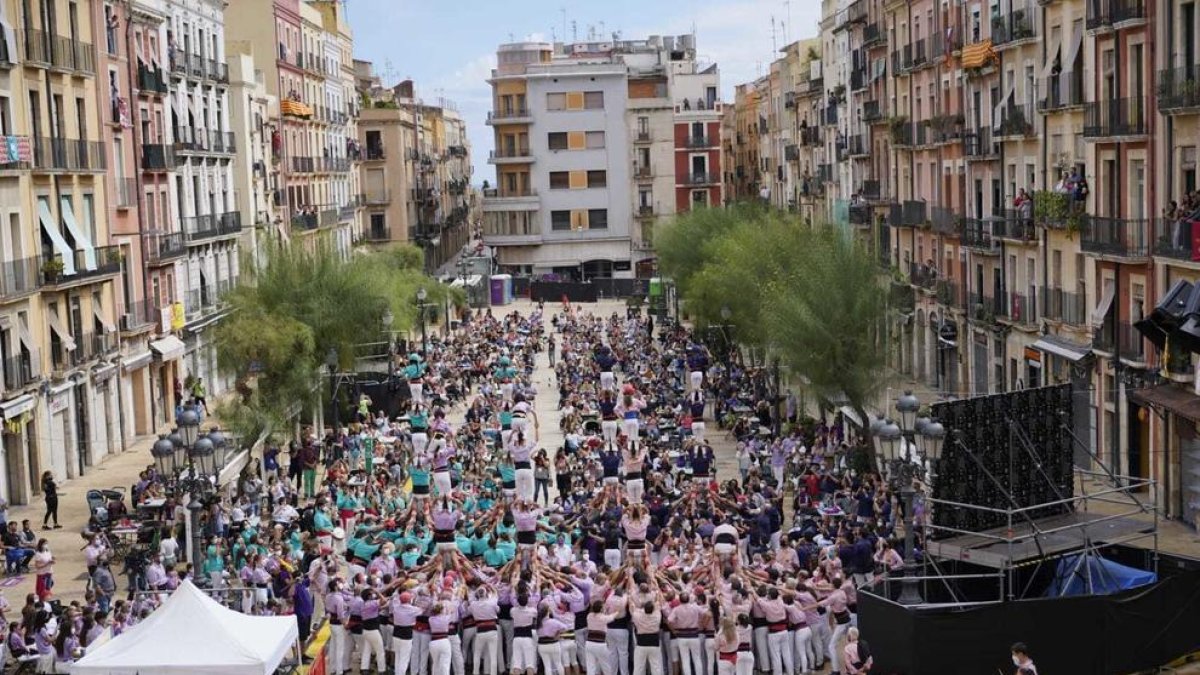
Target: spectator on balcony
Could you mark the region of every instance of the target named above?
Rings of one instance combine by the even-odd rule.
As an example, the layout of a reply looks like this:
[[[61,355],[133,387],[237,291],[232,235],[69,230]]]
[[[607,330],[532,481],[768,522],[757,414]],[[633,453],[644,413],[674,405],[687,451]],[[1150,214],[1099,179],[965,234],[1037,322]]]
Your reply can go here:
[[[1065,171],[1060,172],[1060,178],[1053,188],[1052,191],[1057,194],[1061,194],[1065,195],[1070,194],[1069,180],[1070,180],[1069,174]]]
[[[1072,191],[1073,199],[1077,206],[1077,208],[1081,208],[1090,192],[1086,178],[1082,172],[1076,167],[1072,172],[1070,183]]]

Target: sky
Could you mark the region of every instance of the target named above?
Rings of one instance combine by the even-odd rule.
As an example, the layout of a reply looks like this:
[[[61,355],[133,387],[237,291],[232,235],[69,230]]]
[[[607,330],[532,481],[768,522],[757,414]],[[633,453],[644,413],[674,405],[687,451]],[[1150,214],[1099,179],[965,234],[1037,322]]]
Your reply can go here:
[[[698,59],[719,64],[723,98],[731,101],[734,86],[766,73],[778,50],[788,42],[817,35],[821,3],[817,0],[544,0],[458,0],[453,3],[424,0],[345,0],[346,12],[354,34],[354,57],[374,62],[375,70],[387,86],[409,77],[415,81],[418,96],[428,102],[443,97],[454,101],[467,123],[472,149],[475,183],[494,182],[495,169],[485,161],[493,142],[491,128],[483,123],[491,106],[490,87],[486,80],[495,64],[495,49],[501,43],[526,40],[571,40],[573,32],[581,42],[594,30],[597,39],[610,39],[616,30],[622,39],[643,39],[649,35],[696,33]]]

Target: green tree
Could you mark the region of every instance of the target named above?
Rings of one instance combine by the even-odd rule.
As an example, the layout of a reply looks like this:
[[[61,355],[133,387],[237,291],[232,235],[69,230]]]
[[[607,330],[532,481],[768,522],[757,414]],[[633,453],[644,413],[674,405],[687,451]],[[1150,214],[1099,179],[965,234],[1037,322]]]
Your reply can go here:
[[[715,258],[716,252],[713,247],[721,242],[725,235],[742,223],[759,219],[766,213],[766,209],[755,203],[739,203],[726,208],[698,208],[678,217],[663,227],[655,229],[655,248],[661,270],[667,271],[682,294],[687,295],[693,277]]]

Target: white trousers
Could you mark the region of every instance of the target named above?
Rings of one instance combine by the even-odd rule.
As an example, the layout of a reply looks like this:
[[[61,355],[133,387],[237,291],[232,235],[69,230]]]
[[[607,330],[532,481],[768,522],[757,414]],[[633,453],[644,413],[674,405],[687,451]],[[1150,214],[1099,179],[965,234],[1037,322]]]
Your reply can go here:
[[[552,643],[538,644],[537,649],[542,665],[544,675],[562,675],[561,654],[561,648],[558,642]]]
[[[326,665],[328,672],[332,675],[339,675],[346,670],[345,664],[348,659],[345,654],[347,646],[347,632],[344,625],[330,625],[330,649],[326,656]]]
[[[518,496],[521,500],[532,502],[534,499],[534,490],[535,486],[534,473],[533,468],[527,469],[516,469],[515,476],[516,488]]]
[[[598,642],[586,641],[586,675],[614,675],[614,670],[612,661],[609,656],[609,651],[607,645]]]
[[[840,643],[844,637],[850,626],[850,623],[836,625],[829,640],[828,648],[833,672],[840,672],[842,663],[842,652]]]
[[[736,675],[752,675],[755,664],[755,659],[753,654],[749,652],[739,652],[735,670]]]
[[[783,675],[792,673],[792,645],[787,631],[768,632],[768,649],[770,656],[770,662],[773,675]]]
[[[620,549],[613,549],[605,548],[603,554],[603,558],[605,565],[614,570],[620,567],[622,558],[621,551]]]
[[[372,630],[364,630],[362,634],[362,651],[360,657],[360,671],[366,671],[370,664],[372,655],[375,655],[376,667],[377,672],[384,672],[386,668],[386,655],[382,635],[378,629]]]
[[[612,371],[605,371],[600,373],[600,382],[602,390],[615,390],[615,377]]]
[[[449,637],[430,641],[429,651],[432,662],[431,671],[431,675],[450,675],[452,660],[452,650]]]
[[[640,424],[640,419],[636,418],[627,418],[622,420],[623,432],[631,441],[637,440]]]
[[[618,629],[609,628],[606,634],[606,645],[610,659],[614,662],[613,672],[622,675],[630,675],[629,660],[629,630],[624,628]]]
[[[761,626],[753,629],[752,634],[752,648],[755,659],[764,667],[769,664],[768,636],[769,632],[767,626]]]
[[[618,427],[618,422],[615,420],[602,420],[601,425],[602,436],[606,444],[611,445],[616,442]]]
[[[705,431],[706,427],[704,421],[694,421],[691,425],[691,432],[696,441],[703,441],[705,436]]]
[[[703,660],[700,641],[699,637],[690,637],[688,638],[677,638],[673,641],[677,646],[680,658],[681,670],[682,675],[703,675]]]
[[[423,454],[428,445],[428,435],[424,432],[414,432],[411,437],[414,453],[419,455]]]
[[[456,633],[451,633],[448,638],[451,648],[451,662],[454,675],[465,675],[465,667],[461,636]]]
[[[413,404],[423,404],[424,400],[423,393],[423,383],[417,382],[419,383],[409,383],[410,398]]]
[[[499,646],[499,632],[494,629],[488,631],[476,632],[473,647],[473,666],[472,671],[477,675],[484,672],[488,675],[497,675],[500,663],[498,652]]]
[[[815,662],[812,657],[812,629],[806,626],[792,632],[793,647],[794,653],[793,663],[801,673],[807,673],[811,671]]]
[[[448,470],[433,471],[432,480],[435,491],[438,496],[449,495],[452,489],[451,484],[451,476]]]
[[[511,429],[513,433],[524,432],[527,430],[529,420],[524,417],[513,416],[511,423]]]
[[[394,671],[395,675],[404,675],[408,669],[413,647],[413,640],[393,637],[393,650],[395,654],[395,667]],[[488,675],[495,675],[493,673]]]
[[[431,641],[429,632],[415,632],[414,635],[410,660],[410,665],[413,675],[425,675],[428,671]]]
[[[810,625],[812,632],[810,644],[814,657],[813,668],[814,670],[825,663],[831,656],[827,650],[827,646],[832,636],[832,629],[830,628],[827,615],[821,615],[817,623]]]
[[[642,502],[642,498],[644,493],[644,481],[640,478],[635,479],[628,479],[625,484],[626,489],[630,502],[637,504]]]
[[[703,371],[691,371],[689,374],[689,383],[690,385],[689,392],[700,389],[703,381]]]
[[[514,386],[512,382],[507,382],[501,384],[500,388],[503,399],[507,401],[511,401],[513,397]]]
[[[559,642],[561,656],[560,661],[564,671],[575,666],[577,662],[577,645],[574,638],[563,637]]]
[[[515,637],[512,642],[512,647],[513,651],[511,669],[514,671],[531,670],[535,670],[537,666],[536,659],[536,651],[534,639],[530,637]]]
[[[663,675],[663,666],[662,651],[661,647],[655,646],[635,646],[634,651],[634,662],[633,675],[646,675],[647,666],[649,667],[650,675]]]

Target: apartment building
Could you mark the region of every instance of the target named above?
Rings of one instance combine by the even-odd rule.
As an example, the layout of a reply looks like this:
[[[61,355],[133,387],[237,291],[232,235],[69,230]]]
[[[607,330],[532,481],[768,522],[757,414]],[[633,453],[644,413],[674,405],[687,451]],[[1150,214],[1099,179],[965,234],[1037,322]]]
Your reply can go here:
[[[496,166],[496,187],[483,195],[483,235],[502,268],[516,274],[557,274],[570,279],[647,277],[653,273],[653,227],[659,219],[700,206],[723,204],[722,126],[718,68],[697,59],[694,35],[651,36],[646,40],[568,43],[512,43],[498,47],[498,66],[490,78],[494,101],[490,120],[497,144],[488,162]]]
[[[262,70],[258,69],[253,54],[237,53],[238,48],[249,46],[227,43],[227,55],[230,75],[231,125],[232,133],[242,141],[242,151],[235,156],[233,164],[234,189],[241,196],[237,205],[244,225],[240,247],[256,265],[263,263],[268,247],[289,241],[290,233],[277,211],[274,198],[275,188],[280,182],[279,167],[272,144],[279,114],[278,100],[267,92]]]

